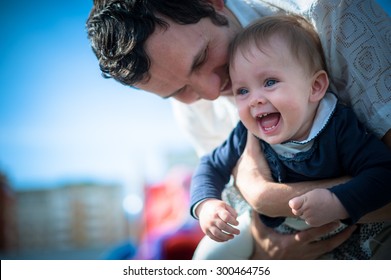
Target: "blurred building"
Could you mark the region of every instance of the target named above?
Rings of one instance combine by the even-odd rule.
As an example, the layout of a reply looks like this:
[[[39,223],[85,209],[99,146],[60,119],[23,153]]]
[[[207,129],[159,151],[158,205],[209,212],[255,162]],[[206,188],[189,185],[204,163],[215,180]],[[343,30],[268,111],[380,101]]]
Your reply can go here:
[[[107,248],[129,239],[129,225],[122,207],[123,194],[122,187],[113,185],[85,184],[74,184],[55,188],[23,191],[16,192],[13,207],[3,207],[3,201],[0,208],[9,208],[8,212],[12,211],[15,227],[13,234],[14,240],[14,245],[12,249],[19,253],[35,251],[42,252],[72,250],[83,250],[97,248]],[[2,225],[2,230],[7,227]]]
[[[14,191],[9,185],[5,177],[1,177],[0,200],[0,259],[125,259],[138,258],[145,259],[170,258],[189,259],[201,236],[197,223],[191,219],[188,209],[188,191],[191,173],[198,159],[191,150],[169,152],[165,156],[166,175],[157,182],[146,182],[132,193],[124,193],[123,186],[113,184],[91,183],[78,183],[59,186],[42,187],[38,186],[28,189]]]
[[[15,196],[10,186],[6,176],[0,172],[0,251],[6,252],[11,251],[15,249],[17,245],[16,232],[16,219],[14,213],[15,213],[16,205]]]

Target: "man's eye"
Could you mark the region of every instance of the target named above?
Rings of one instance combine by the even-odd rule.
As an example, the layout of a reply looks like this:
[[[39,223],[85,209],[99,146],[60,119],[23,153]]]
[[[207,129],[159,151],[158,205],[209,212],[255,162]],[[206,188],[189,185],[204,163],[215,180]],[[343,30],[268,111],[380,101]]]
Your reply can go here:
[[[248,93],[249,91],[245,88],[241,88],[236,91],[237,93],[237,95],[244,95]]]
[[[208,56],[209,48],[206,48],[202,55],[194,66],[193,68],[195,69],[199,69],[203,64],[205,64],[206,61]]]
[[[274,85],[278,82],[277,81],[276,79],[267,79],[264,84],[266,86],[264,87],[269,87]]]

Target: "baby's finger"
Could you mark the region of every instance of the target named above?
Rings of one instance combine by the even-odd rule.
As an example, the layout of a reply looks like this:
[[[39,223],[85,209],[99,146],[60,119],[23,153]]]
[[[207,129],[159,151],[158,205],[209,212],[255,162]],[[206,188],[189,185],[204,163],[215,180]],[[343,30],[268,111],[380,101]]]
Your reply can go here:
[[[210,238],[218,242],[224,242],[234,238],[235,237],[231,234],[226,233],[222,231],[219,228],[215,227],[211,227],[206,233]]]
[[[294,215],[299,217],[302,216],[303,212],[300,210],[298,210],[292,209],[292,212]]]
[[[234,234],[234,235],[238,235],[240,232],[239,230],[231,225],[226,223],[223,221],[217,221],[216,223],[216,227],[221,231],[231,235]]]
[[[218,211],[218,215],[221,220],[229,224],[237,226],[239,224],[237,220],[237,214],[235,210],[230,206],[229,205],[225,205],[225,209],[223,210]]]

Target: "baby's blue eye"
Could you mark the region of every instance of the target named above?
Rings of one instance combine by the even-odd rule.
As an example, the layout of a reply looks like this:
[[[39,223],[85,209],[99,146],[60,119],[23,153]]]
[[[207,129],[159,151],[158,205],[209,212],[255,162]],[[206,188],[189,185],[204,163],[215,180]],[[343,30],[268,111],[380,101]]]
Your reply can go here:
[[[265,87],[269,87],[272,86],[277,83],[277,80],[275,79],[269,79],[265,81]]]
[[[245,88],[241,88],[237,90],[237,94],[240,95],[244,95],[248,93],[249,91]]]

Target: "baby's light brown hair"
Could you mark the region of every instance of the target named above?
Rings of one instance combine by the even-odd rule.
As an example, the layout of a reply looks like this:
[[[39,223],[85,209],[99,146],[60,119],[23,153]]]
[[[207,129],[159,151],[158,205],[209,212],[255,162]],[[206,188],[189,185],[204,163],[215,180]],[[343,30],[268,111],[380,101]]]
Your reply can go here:
[[[229,47],[229,60],[231,64],[237,51],[245,52],[251,46],[255,44],[261,52],[264,46],[270,46],[270,39],[275,36],[282,38],[287,44],[287,46],[291,53],[297,60],[301,64],[312,74],[320,70],[327,70],[323,51],[321,43],[317,33],[312,25],[305,19],[300,16],[291,14],[289,15],[280,15],[268,16],[256,21],[247,27],[234,38]]]

